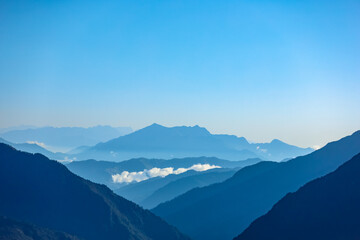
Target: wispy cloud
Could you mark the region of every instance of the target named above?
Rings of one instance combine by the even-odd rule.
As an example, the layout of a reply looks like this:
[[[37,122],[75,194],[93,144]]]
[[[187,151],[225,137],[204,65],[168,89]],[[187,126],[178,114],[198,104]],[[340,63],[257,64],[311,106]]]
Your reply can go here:
[[[315,150],[317,150],[321,148],[322,147],[318,145],[314,145],[312,148]]]
[[[28,141],[25,143],[31,144],[35,144],[44,148],[46,148],[46,147],[45,143],[41,142],[33,141]]]
[[[159,177],[165,177],[171,174],[180,174],[190,170],[200,171],[204,171],[216,168],[222,168],[219,166],[207,164],[194,164],[194,165],[188,168],[179,168],[175,170],[174,169],[173,167],[163,168],[158,168],[146,169],[142,171],[136,172],[132,172],[124,171],[119,174],[116,174],[112,175],[112,179],[114,183],[124,183],[124,182],[128,183],[136,181],[136,182],[140,182],[146,180],[150,178]]]
[[[62,160],[57,160],[58,162],[63,163],[70,163],[77,160],[77,158],[76,157],[70,158],[68,158],[67,156]]]

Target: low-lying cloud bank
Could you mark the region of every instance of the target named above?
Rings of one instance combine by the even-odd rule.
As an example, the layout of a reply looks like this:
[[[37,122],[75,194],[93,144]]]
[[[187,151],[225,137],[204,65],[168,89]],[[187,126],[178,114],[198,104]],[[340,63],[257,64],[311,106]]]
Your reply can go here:
[[[112,175],[112,179],[114,183],[128,183],[136,181],[136,182],[140,182],[146,180],[150,178],[159,177],[165,177],[171,174],[180,174],[190,170],[200,171],[204,171],[216,168],[222,168],[219,166],[207,164],[194,164],[194,165],[188,168],[179,168],[175,170],[174,169],[173,167],[163,168],[158,168],[146,169],[142,171],[136,172],[132,172],[124,171],[120,174],[118,174]]]

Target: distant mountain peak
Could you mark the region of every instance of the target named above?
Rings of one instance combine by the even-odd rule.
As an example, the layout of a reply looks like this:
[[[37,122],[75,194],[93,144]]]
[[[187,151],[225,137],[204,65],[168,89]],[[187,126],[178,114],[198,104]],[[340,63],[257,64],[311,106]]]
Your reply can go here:
[[[184,131],[186,131],[186,133],[193,134],[199,135],[198,134],[209,136],[207,135],[211,135],[211,134],[206,128],[202,127],[198,126],[200,125],[196,125],[194,126],[185,126],[177,127],[173,127],[173,129],[180,129]]]
[[[156,123],[154,123],[150,125],[135,132],[135,134],[142,134],[146,133],[157,134],[173,134],[181,136],[200,136],[202,135],[207,136],[212,134],[205,128],[201,127],[197,125],[193,126],[184,126],[166,127]]]
[[[286,144],[284,142],[278,139],[274,139],[270,142],[273,144]]]
[[[166,127],[156,123],[154,123],[150,125],[143,128],[137,130],[136,132],[140,132],[148,130],[153,130],[155,131],[161,129],[165,129]]]
[[[157,123],[154,123],[149,126],[147,127],[165,127]]]

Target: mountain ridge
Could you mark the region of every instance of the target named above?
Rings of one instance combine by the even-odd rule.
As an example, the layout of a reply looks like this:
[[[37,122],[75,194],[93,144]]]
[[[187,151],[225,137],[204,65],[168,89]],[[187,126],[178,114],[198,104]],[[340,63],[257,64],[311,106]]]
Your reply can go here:
[[[357,239],[360,235],[360,231],[358,219],[360,215],[360,208],[358,203],[360,202],[360,191],[358,187],[360,184],[358,174],[360,170],[360,155],[359,153],[334,171],[326,175],[309,182],[293,193],[289,193],[275,204],[269,212],[255,220],[246,230],[233,240],[249,240],[258,239],[279,240],[292,239],[296,240],[305,239],[313,240],[320,239]]]

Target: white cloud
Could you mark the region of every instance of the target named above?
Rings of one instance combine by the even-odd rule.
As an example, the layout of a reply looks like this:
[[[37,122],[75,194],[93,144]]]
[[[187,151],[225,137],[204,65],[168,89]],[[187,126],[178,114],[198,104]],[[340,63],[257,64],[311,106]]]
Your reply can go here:
[[[78,158],[74,157],[72,159],[67,157],[67,156],[62,160],[57,160],[58,162],[63,163],[70,163],[76,160]]]
[[[158,168],[146,169],[142,171],[136,172],[132,172],[124,171],[121,173],[112,175],[112,179],[114,183],[124,183],[124,182],[128,183],[136,181],[136,182],[140,182],[146,180],[150,178],[159,177],[165,177],[171,174],[180,174],[190,170],[201,171],[205,171],[216,168],[222,168],[219,166],[207,164],[196,164],[188,168],[179,168],[175,170],[174,169],[173,167],[163,168]]]
[[[129,183],[134,181],[139,182],[145,180],[149,178],[145,173],[144,171],[136,172],[132,172],[124,171],[120,174],[118,174],[112,175],[112,179],[114,183],[122,183],[124,182]]]
[[[112,157],[117,157],[118,155],[119,154],[113,151],[110,151],[110,155],[112,155]]]
[[[315,150],[317,150],[321,148],[322,147],[318,145],[314,145],[312,148]]]
[[[256,149],[264,153],[268,152],[267,151],[267,149],[261,149],[260,146],[257,146]]]
[[[45,143],[41,142],[33,141],[28,141],[25,143],[31,144],[35,144],[41,147],[46,148],[46,147]]]

